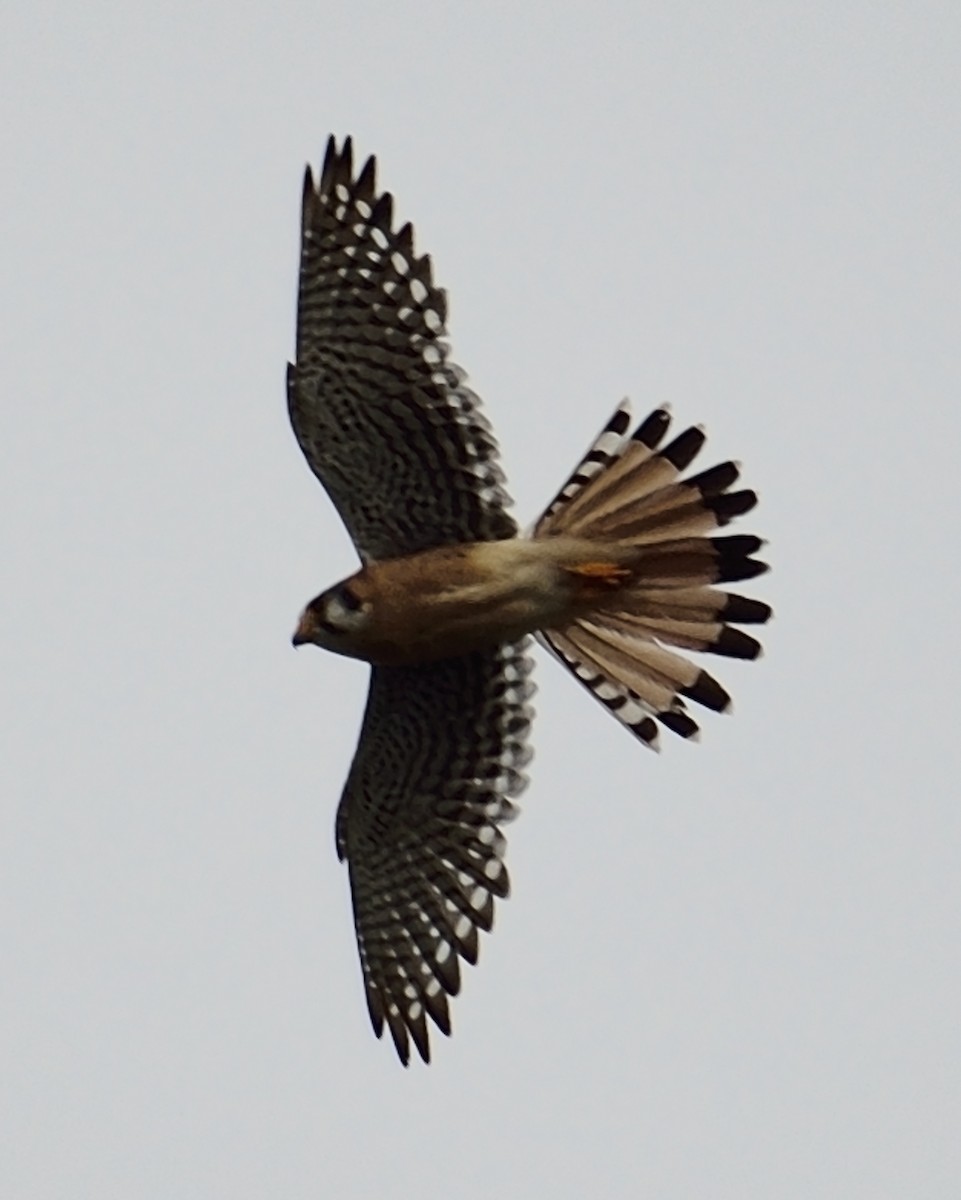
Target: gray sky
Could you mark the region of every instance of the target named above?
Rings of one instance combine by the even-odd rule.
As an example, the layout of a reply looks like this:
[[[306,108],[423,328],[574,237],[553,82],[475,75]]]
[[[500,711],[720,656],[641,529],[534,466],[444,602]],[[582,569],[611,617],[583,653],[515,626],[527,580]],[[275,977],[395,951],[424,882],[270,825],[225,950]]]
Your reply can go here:
[[[8,2],[0,31],[0,237],[3,736],[0,838],[0,1195],[34,1198],[352,1197],[416,1195],[687,1198],[956,1197],[961,1179],[961,812],[954,684],[958,677],[959,189],[961,10],[953,3],[509,5],[293,4],[37,5]],[[703,742],[646,754],[552,662],[542,661],[532,782],[508,854],[515,889],[453,1009],[454,1039],[434,1038],[435,1063],[404,1072],[369,1030],[332,820],[366,696],[366,668],[288,645],[299,607],[355,563],[348,539],[288,430],[282,379],[293,345],[300,179],[331,131],[355,134],[450,292],[453,352],[488,405],[523,522],[537,514],[622,394],[709,427],[704,466],[733,454],[763,499],[746,528],[766,534],[774,571],[755,588],[777,608],[760,664],[719,663],[737,715],[707,720]]]

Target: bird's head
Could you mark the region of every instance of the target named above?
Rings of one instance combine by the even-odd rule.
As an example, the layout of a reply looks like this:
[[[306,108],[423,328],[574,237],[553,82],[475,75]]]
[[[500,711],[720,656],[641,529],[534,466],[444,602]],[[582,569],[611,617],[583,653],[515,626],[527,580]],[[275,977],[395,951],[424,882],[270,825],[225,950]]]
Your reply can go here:
[[[361,645],[363,634],[369,622],[371,603],[360,596],[352,581],[348,580],[330,588],[311,601],[303,611],[292,639],[294,647],[311,643],[333,652],[352,657],[365,657]]]

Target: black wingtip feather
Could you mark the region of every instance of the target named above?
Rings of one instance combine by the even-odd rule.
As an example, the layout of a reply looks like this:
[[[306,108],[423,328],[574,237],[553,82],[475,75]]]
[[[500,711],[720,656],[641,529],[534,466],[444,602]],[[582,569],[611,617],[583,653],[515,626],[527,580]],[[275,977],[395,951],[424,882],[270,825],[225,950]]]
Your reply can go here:
[[[383,192],[375,203],[372,213],[370,223],[386,231],[390,231],[393,214],[393,198],[391,192]]]
[[[365,162],[355,184],[355,195],[368,200],[372,198],[376,188],[376,156],[370,155]]]
[[[436,1004],[437,997],[428,997],[427,1002],[428,1010],[433,1021],[439,1030],[446,1036],[450,1036],[452,1028],[450,1020],[449,1010],[445,998],[442,993],[443,1004]]]
[[[332,134],[328,136],[322,167],[322,178],[325,182],[329,179],[333,172],[339,156],[338,155],[337,145],[335,136]]]
[[[408,1028],[415,1045],[423,1062],[430,1064],[430,1049],[426,1025],[422,1016],[419,1020],[408,1020]]]
[[[394,243],[393,250],[412,258],[413,256],[413,228],[411,222],[406,222],[397,232],[394,236]]]
[[[399,1060],[405,1068],[409,1066],[410,1054],[409,1041],[407,1033],[407,1028],[399,1016],[392,1016],[388,1014],[387,1023]]]

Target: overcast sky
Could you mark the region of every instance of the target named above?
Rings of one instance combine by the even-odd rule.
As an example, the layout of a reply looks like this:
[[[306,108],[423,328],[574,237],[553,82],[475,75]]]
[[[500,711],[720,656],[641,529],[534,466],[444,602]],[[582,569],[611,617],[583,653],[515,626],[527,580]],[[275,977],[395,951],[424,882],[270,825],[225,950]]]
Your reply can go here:
[[[37,4],[7,0],[0,21],[0,345],[0,630],[4,703],[0,835],[0,1195],[25,1200],[459,1196],[723,1198],[956,1198],[961,1186],[961,739],[957,728],[961,257],[961,11],[956,3]],[[664,402],[710,431],[703,465],[734,455],[763,499],[744,528],[767,536],[773,571],[753,588],[777,609],[759,664],[719,663],[737,712],[705,720],[703,741],[646,753],[555,664],[541,660],[532,782],[509,836],[513,892],[453,1008],[454,1038],[434,1037],[434,1063],[405,1070],[369,1030],[333,819],[366,697],[366,667],[289,645],[302,603],[355,566],[352,546],[287,427],[283,375],[293,347],[301,174],[333,130],[379,156],[380,173],[450,296],[452,346],[495,423],[521,521],[535,517],[623,394],[641,411]]]

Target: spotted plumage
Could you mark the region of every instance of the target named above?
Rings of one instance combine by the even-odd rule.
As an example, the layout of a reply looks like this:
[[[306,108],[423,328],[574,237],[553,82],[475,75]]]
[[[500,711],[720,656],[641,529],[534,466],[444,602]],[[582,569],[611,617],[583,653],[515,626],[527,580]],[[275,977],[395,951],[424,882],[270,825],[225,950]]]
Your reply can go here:
[[[392,196],[376,191],[373,157],[354,178],[350,138],[339,151],[331,138],[318,185],[308,168],[304,182],[296,363],[288,371],[288,401],[291,423],[308,462],[334,501],[363,560],[396,557],[438,545],[515,536],[517,526],[509,515],[495,440],[462,371],[449,361],[446,339],[446,294],[433,284],[430,256],[415,256],[411,224],[392,230]]]
[[[429,1024],[450,1033],[449,999],[460,987],[460,961],[477,961],[479,933],[491,930],[495,900],[508,894],[503,827],[526,780],[533,687],[527,645],[532,634],[643,744],[655,746],[659,726],[689,739],[699,730],[686,702],[724,712],[731,700],[719,682],[678,650],[755,658],[760,643],[734,626],[762,624],[771,613],[767,604],[715,586],[760,574],[759,538],[714,533],[755,506],[754,492],[734,489],[739,468],[731,461],[684,477],[706,439],[696,426],[665,442],[671,417],[657,408],[632,433],[629,407],[622,403],[546,511],[523,537],[509,514],[494,438],[462,371],[447,358],[445,294],[433,284],[430,259],[415,254],[411,226],[393,229],[391,194],[377,192],[373,158],[355,173],[350,138],[340,148],[331,138],[319,181],[308,170],[304,187],[296,362],[288,369],[288,403],[294,432],[311,468],[330,494],[358,549],[362,565],[354,575],[321,593],[305,608],[293,638],[371,663],[370,689],[360,739],[336,817],[337,852],[348,865],[357,941],[370,1017],[378,1037],[386,1026],[405,1065],[413,1047],[429,1061]]]

